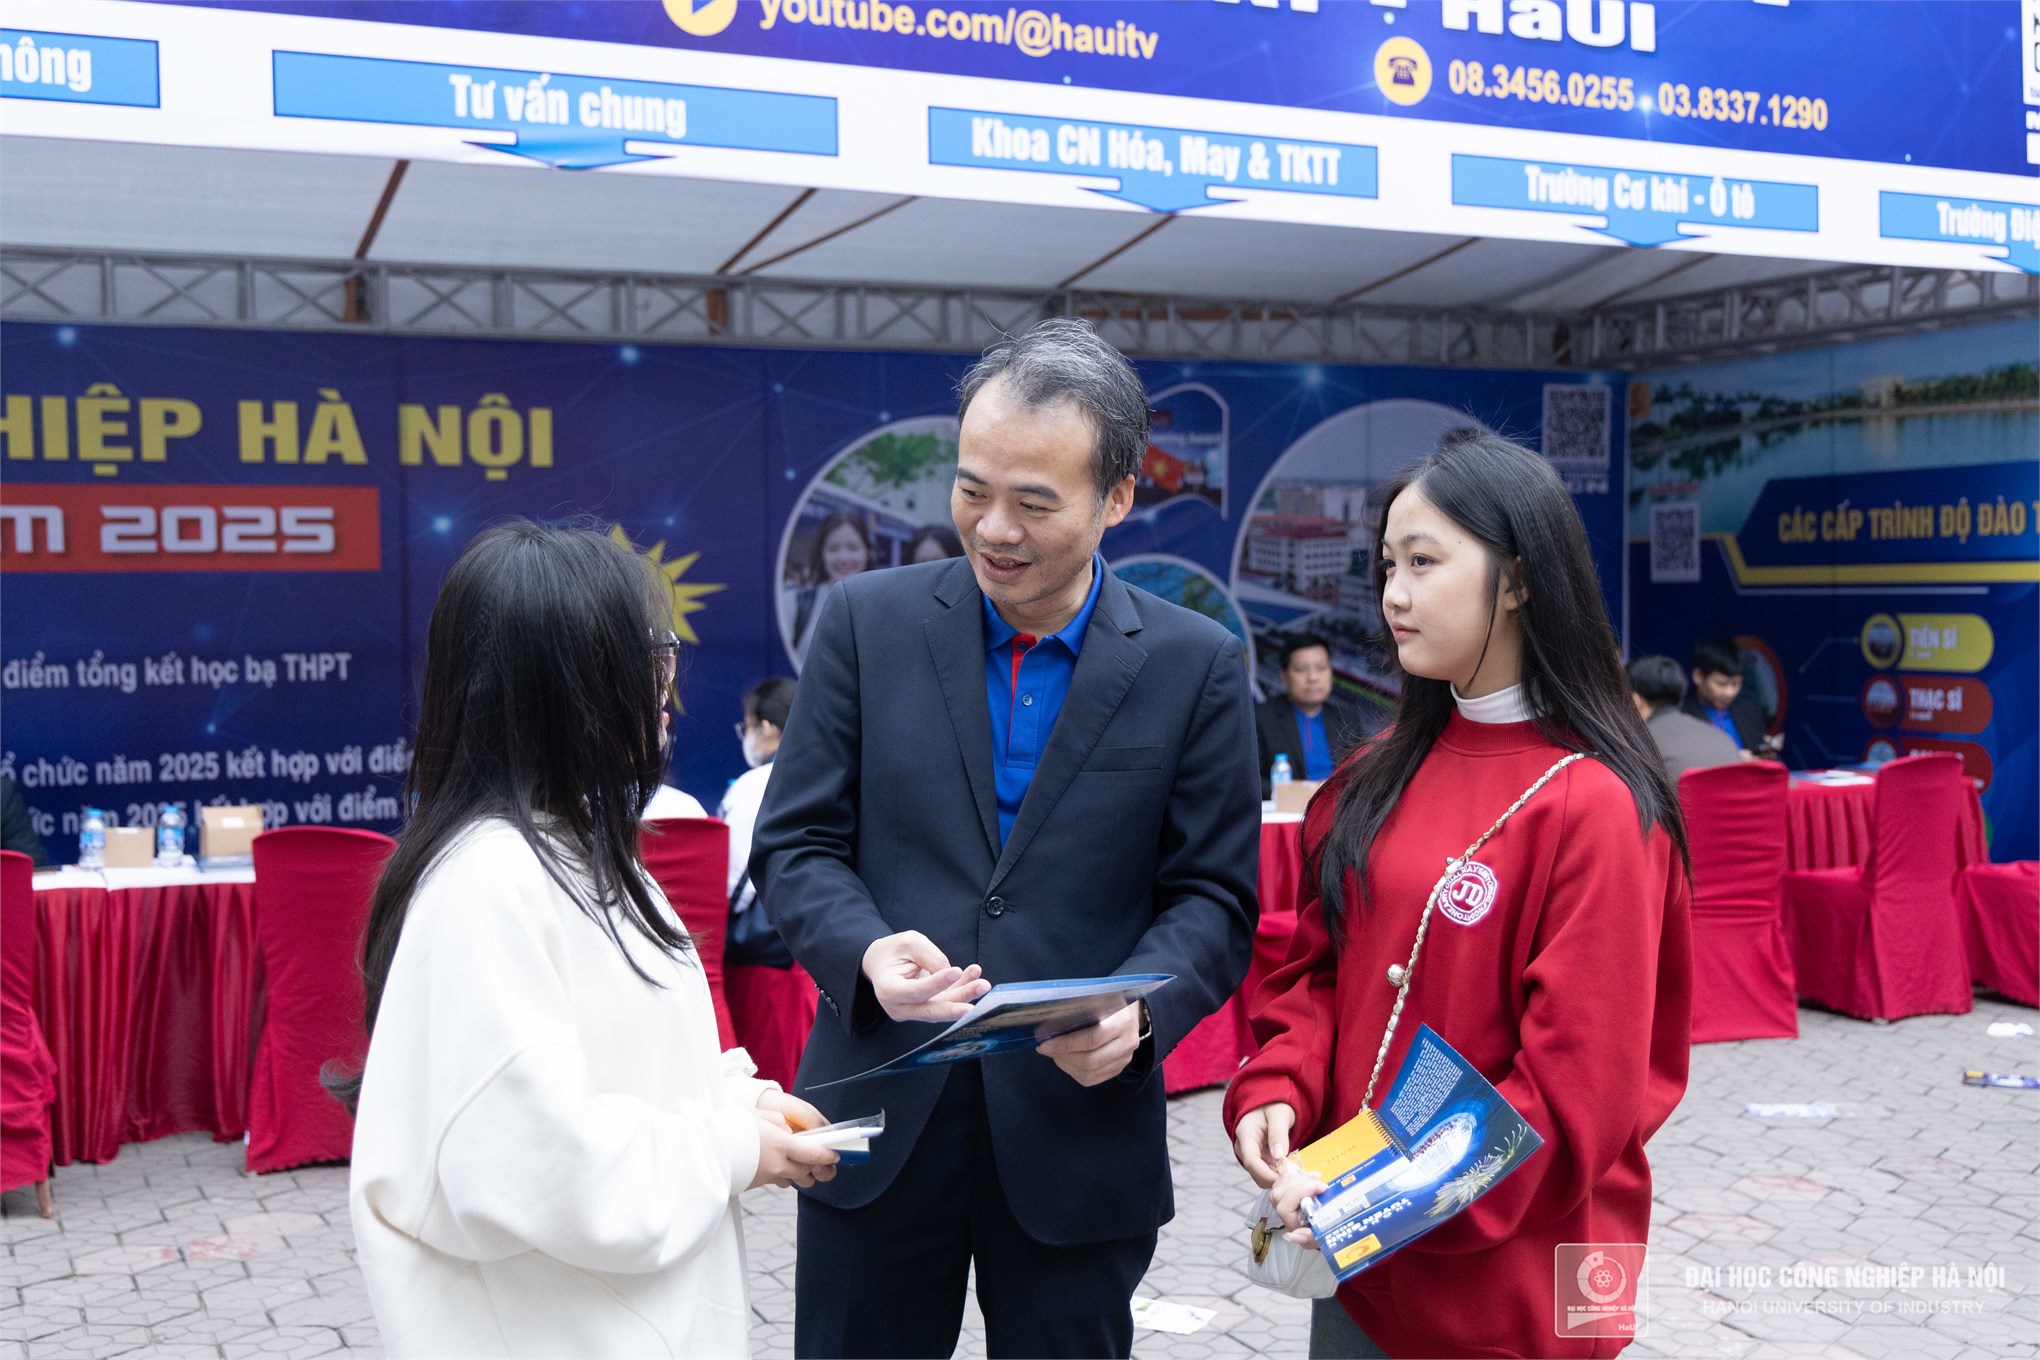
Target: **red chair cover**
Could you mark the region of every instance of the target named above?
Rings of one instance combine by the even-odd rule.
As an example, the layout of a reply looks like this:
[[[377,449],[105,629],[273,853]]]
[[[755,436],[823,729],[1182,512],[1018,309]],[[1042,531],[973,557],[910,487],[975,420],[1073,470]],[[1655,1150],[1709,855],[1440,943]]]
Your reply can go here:
[[[1785,884],[1800,996],[1829,1009],[1863,1018],[1892,1019],[1928,1013],[1967,1013],[1972,1007],[1964,933],[1955,908],[1954,885],[1958,859],[1957,828],[1963,795],[1960,758],[1937,752],[1893,760],[1878,771],[1873,792],[1875,842],[1867,866],[1787,873]]]
[[[287,827],[257,835],[253,843],[257,926],[266,976],[266,1007],[249,1086],[247,1170],[262,1173],[317,1162],[345,1160],[351,1153],[352,1117],[320,1084],[320,1071],[328,1062],[359,1063],[365,1054],[364,996],[359,963],[371,895],[384,862],[396,846],[389,837],[367,831],[324,827]]]
[[[2040,862],[2024,861],[2011,863],[1972,865],[1962,874],[1958,894],[1966,929],[1971,978],[2003,996],[2028,1007],[2040,1007]]]
[[[1302,872],[1302,821],[1298,818],[1262,821],[1258,881],[1259,916],[1248,974],[1239,989],[1219,1008],[1191,1030],[1164,1061],[1164,1089],[1170,1095],[1228,1083],[1243,1061],[1258,1051],[1248,1020],[1253,1000],[1262,981],[1285,962],[1297,925],[1296,910]]]
[[[815,1020],[819,994],[809,975],[797,965],[783,969],[759,965],[731,965],[726,971],[727,1001],[737,1044],[745,1048],[758,1068],[758,1075],[791,1091],[799,1064]]]
[[[50,1105],[56,1094],[55,1066],[33,1007],[36,936],[34,913],[33,861],[24,853],[0,851],[0,1192],[43,1180],[48,1175],[52,1156]]]
[[[693,934],[713,1000],[721,1044],[726,1050],[738,1043],[727,997],[723,966],[724,943],[727,929],[729,826],[714,818],[677,818],[644,822],[641,848],[646,865],[686,929]]]
[[[1797,1009],[1793,963],[1783,921],[1783,880],[1787,860],[1786,807],[1788,776],[1783,766],[1765,761],[1690,770],[1680,777],[1678,794],[1685,817],[1692,860],[1693,995],[1691,1040],[1695,1043],[1797,1035]]]

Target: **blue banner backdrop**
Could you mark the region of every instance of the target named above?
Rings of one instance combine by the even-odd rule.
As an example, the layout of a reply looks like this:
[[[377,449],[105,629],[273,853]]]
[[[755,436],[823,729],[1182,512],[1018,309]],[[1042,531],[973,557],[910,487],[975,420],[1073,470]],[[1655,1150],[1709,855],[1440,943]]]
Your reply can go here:
[[[2009,0],[1551,0],[1269,0],[1251,5],[1213,0],[1063,0],[1033,8],[996,0],[910,0],[606,0],[175,0],[219,7],[720,52],[1191,97],[1759,151],[2029,175],[2021,94],[2021,10]]]
[[[1794,767],[1851,764],[1938,749],[1958,753],[1983,790],[1994,859],[2033,859],[2040,850],[2040,808],[2036,806],[2036,726],[2040,726],[2040,660],[2035,608],[2040,579],[2040,358],[2030,320],[2009,322],[1640,376],[1631,390],[1630,494],[1632,651],[1687,658],[1694,643],[1721,635],[1741,638],[1751,659],[1745,676],[1775,711]]]
[[[473,533],[508,514],[578,522],[619,534],[661,565],[687,649],[672,779],[712,807],[743,763],[730,729],[747,684],[790,669],[830,575],[941,552],[955,434],[953,387],[968,357],[10,324],[0,328],[1,562],[7,605],[0,623],[0,767],[16,774],[54,853],[69,858],[81,806],[109,808],[121,824],[150,823],[160,802],[262,802],[277,822],[395,826],[426,622],[443,572]],[[1288,627],[1330,634],[1348,690],[1385,702],[1371,630],[1369,489],[1470,417],[1544,447],[1576,490],[1616,619],[1620,612],[1622,388],[1613,374],[1143,362],[1157,414],[1135,513],[1105,544],[1116,571],[1266,642]]]

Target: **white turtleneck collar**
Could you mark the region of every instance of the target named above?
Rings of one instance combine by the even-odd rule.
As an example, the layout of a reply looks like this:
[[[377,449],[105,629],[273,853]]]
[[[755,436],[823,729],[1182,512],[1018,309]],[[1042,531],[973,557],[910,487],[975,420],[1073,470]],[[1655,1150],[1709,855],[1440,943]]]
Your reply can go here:
[[[1458,713],[1468,721],[1487,724],[1498,724],[1528,721],[1534,716],[1528,705],[1523,685],[1518,684],[1481,697],[1470,699],[1462,697],[1454,685],[1452,692]]]

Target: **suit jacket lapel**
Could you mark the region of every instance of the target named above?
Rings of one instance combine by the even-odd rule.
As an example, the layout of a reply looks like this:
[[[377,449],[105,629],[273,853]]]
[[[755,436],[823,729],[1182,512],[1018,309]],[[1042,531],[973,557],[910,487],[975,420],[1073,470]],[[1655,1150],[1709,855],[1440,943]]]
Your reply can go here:
[[[1102,582],[1099,601],[1086,632],[1069,690],[993,874],[991,886],[996,889],[1026,848],[1090,754],[1144,664],[1147,654],[1131,637],[1141,626],[1138,612],[1124,584],[1108,571]],[[984,708],[979,684],[980,712]]]
[[[925,633],[989,849],[995,860],[1000,852],[996,789],[992,768],[992,741],[985,689],[984,640],[981,597],[967,560],[959,559],[937,586],[936,597],[948,608],[924,622]]]
[[[1291,700],[1284,696],[1282,703],[1290,739],[1289,752],[1293,753],[1295,766],[1294,777],[1300,779],[1304,777],[1303,767],[1307,759],[1303,733],[1303,719]]]

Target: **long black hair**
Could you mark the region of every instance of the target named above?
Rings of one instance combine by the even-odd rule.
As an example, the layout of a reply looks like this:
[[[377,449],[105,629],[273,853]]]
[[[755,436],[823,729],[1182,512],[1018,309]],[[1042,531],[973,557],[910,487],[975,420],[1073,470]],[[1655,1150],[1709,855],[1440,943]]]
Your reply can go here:
[[[660,913],[645,879],[639,848],[640,815],[663,776],[660,712],[668,677],[659,650],[670,624],[670,603],[647,562],[596,532],[516,521],[494,526],[475,537],[448,572],[430,619],[419,725],[406,788],[410,814],[373,893],[362,953],[367,1028],[372,1032],[411,900],[424,876],[457,837],[483,818],[513,823],[556,885],[625,952],[617,918],[665,952],[684,952],[690,940]],[[352,1110],[360,1095],[360,1071],[328,1068],[325,1085]]]
[[[1565,749],[1587,753],[1612,769],[1632,791],[1643,834],[1662,824],[1686,856],[1685,834],[1677,799],[1653,741],[1635,711],[1613,631],[1603,606],[1584,528],[1564,485],[1546,460],[1522,446],[1480,428],[1463,428],[1444,434],[1437,449],[1384,487],[1383,522],[1398,496],[1415,491],[1484,546],[1488,559],[1487,590],[1492,599],[1505,579],[1517,591],[1523,640],[1520,679],[1539,734]],[[1403,673],[1391,646],[1385,651],[1402,684],[1395,723],[1353,759],[1335,805],[1332,825],[1308,870],[1319,882],[1327,928],[1336,947],[1344,939],[1344,875],[1350,870],[1359,884],[1362,910],[1369,904],[1367,864],[1378,834],[1455,710],[1451,682]],[[1374,567],[1378,587],[1385,588],[1386,574],[1378,552]]]
[[[820,586],[829,580],[826,556],[827,540],[839,528],[850,527],[862,544],[866,557],[866,571],[875,565],[873,545],[869,531],[862,515],[854,511],[839,509],[828,514],[817,530],[810,552],[809,563],[813,586]]]

